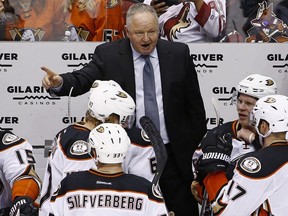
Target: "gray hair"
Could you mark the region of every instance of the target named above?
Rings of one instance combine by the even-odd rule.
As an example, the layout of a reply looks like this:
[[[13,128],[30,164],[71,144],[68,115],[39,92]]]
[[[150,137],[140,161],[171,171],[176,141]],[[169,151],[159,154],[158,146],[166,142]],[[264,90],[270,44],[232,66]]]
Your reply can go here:
[[[141,3],[137,3],[132,5],[131,5],[128,10],[126,16],[126,22],[127,26],[129,26],[131,22],[131,19],[135,14],[144,12],[152,14],[158,22],[158,16],[156,12],[153,7],[147,4]]]

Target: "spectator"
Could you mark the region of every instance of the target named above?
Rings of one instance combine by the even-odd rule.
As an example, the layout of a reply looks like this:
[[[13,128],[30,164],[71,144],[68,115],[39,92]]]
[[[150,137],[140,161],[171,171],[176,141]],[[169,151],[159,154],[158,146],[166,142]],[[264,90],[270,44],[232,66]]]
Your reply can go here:
[[[103,41],[107,42],[122,38],[123,38],[124,25],[124,21],[122,16],[121,3],[119,0],[114,1],[108,0],[101,0],[103,1],[95,0],[64,0],[64,10],[66,25],[66,30],[71,32],[71,41]]]
[[[0,155],[0,163],[1,171],[0,180],[1,184],[0,207],[0,215],[14,215],[17,210],[18,205],[20,210],[21,215],[38,216],[38,205],[34,202],[38,197],[42,183],[36,172],[34,168],[36,163],[35,159],[33,155],[32,148],[31,144],[27,141],[25,139],[21,138],[9,131],[0,130],[0,141],[1,139],[0,148],[1,148]]]
[[[63,31],[64,26],[64,22],[63,13],[61,9],[62,2],[58,0],[10,0],[10,5],[14,8],[15,14],[19,17],[19,21],[15,25],[5,27],[9,34],[7,40],[22,41],[46,41],[59,40],[60,35]]]
[[[226,22],[226,0],[194,0],[186,2],[180,0],[173,5],[169,5],[169,1],[165,1],[169,6],[167,9],[166,4],[162,3],[158,4],[159,1],[152,0],[150,4],[159,11],[159,20],[160,34],[161,38],[171,41],[182,42],[186,43],[195,42],[205,42],[214,41],[222,36],[225,28]]]
[[[159,30],[158,17],[153,7],[142,3],[131,5],[127,13],[126,38],[109,43],[105,43],[96,47],[94,55],[88,65],[81,69],[72,73],[68,73],[59,75],[45,67],[41,67],[46,73],[42,81],[43,86],[50,92],[59,96],[68,95],[71,87],[74,86],[72,96],[80,95],[88,91],[94,80],[101,79],[113,79],[136,100],[136,120],[135,124],[140,128],[139,120],[141,116],[152,114],[144,112],[144,96],[143,86],[150,85],[143,83],[143,68],[145,61],[140,55],[149,55],[149,59],[152,63],[155,74],[158,112],[160,121],[160,132],[165,144],[168,154],[168,159],[160,181],[160,186],[162,191],[169,211],[174,211],[176,215],[198,215],[198,205],[191,193],[190,187],[193,177],[191,170],[192,155],[203,136],[206,132],[206,122],[205,111],[199,86],[198,79],[190,53],[189,48],[186,44],[166,41],[159,39]]]
[[[128,215],[147,215],[154,216],[167,214],[163,199],[154,195],[151,190],[152,186],[151,182],[143,178],[129,174],[124,174],[121,166],[127,151],[130,140],[124,129],[119,124],[103,123],[91,131],[89,137],[89,148],[95,153],[91,153],[95,159],[97,165],[97,169],[92,169],[85,171],[70,174],[62,181],[58,191],[52,196],[52,208],[54,216],[60,216],[65,215],[69,216],[76,215]]]
[[[16,28],[20,21],[18,16],[16,15],[15,14],[14,8],[10,5],[8,0],[0,0],[0,41],[7,40],[11,37],[10,36],[9,33],[7,29]]]
[[[259,6],[259,3],[261,3],[265,1],[267,2],[267,0],[241,0],[240,5],[241,10],[242,8],[243,16],[247,18],[245,22],[242,27],[242,29],[246,35],[247,37],[248,35],[248,30],[253,27],[251,23],[251,20],[255,19],[256,17]]]
[[[253,109],[252,116],[254,126],[259,136],[260,143],[264,146],[260,150],[246,154],[238,162],[234,171],[233,177],[229,182],[224,171],[218,170],[211,171],[210,166],[216,167],[223,163],[221,159],[215,159],[206,164],[204,156],[198,165],[210,173],[204,178],[204,185],[207,190],[209,199],[212,203],[213,210],[216,215],[227,216],[233,215],[237,216],[248,215],[272,215],[283,216],[287,214],[288,210],[288,205],[285,199],[288,189],[288,174],[287,176],[288,167],[287,163],[288,145],[287,137],[288,129],[288,97],[281,95],[269,95],[259,99]],[[219,133],[216,148],[220,154],[224,154],[228,155],[231,150],[231,140],[227,138],[226,134]],[[211,153],[210,143],[206,143],[207,145],[203,146],[204,155]]]

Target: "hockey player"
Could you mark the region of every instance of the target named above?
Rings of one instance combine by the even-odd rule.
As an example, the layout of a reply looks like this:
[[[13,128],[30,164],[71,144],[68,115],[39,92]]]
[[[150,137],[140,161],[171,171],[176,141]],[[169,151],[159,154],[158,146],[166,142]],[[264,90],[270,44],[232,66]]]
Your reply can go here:
[[[38,206],[35,202],[39,195],[41,188],[41,181],[35,171],[34,167],[36,162],[32,152],[32,148],[31,144],[24,139],[17,136],[10,131],[6,131],[0,130],[0,177],[0,215],[6,216],[15,214],[18,206],[20,206],[20,213],[24,215],[34,216],[38,215]]]
[[[102,81],[96,80],[90,91],[88,106],[88,110],[84,121],[73,124],[62,130],[56,135],[52,152],[48,160],[46,171],[43,182],[43,188],[41,192],[40,209],[40,215],[45,216],[49,215],[50,209],[49,202],[52,194],[56,189],[61,181],[68,173],[83,170],[87,170],[96,165],[87,150],[87,142],[90,131],[98,125],[104,122],[115,123],[120,123],[124,127],[128,127],[128,122],[133,121],[133,117],[135,108],[135,104],[132,98],[125,92],[121,88],[115,81]],[[154,173],[151,171],[155,165],[155,156],[151,143],[140,138],[141,130],[137,128],[127,129],[133,140],[133,144],[129,145],[129,153],[125,159],[124,171],[145,177],[149,180],[152,180]]]
[[[163,215],[167,215],[166,209],[162,197],[155,196],[151,189],[151,182],[144,178],[129,174],[124,174],[121,166],[127,151],[130,140],[124,129],[119,124],[103,123],[91,131],[89,138],[89,146],[94,152],[95,159],[97,163],[97,169],[92,169],[85,171],[73,173],[64,178],[58,190],[52,197],[51,202],[54,216],[60,216],[64,215],[68,216],[83,215],[88,216],[97,215],[101,216],[118,215],[147,215],[152,216]]]
[[[160,34],[161,38],[171,41],[182,42],[186,43],[197,42],[205,42],[212,41],[221,35],[226,25],[226,0],[198,0],[186,1],[178,0],[178,3],[167,8],[167,5],[172,0],[164,0],[167,4],[161,3],[162,1],[156,0],[152,0],[151,3],[147,1],[150,4],[157,10],[163,13],[159,16],[159,20]],[[162,7],[165,10],[161,10]]]
[[[126,99],[126,103],[121,105],[121,101],[117,102],[113,101],[113,104],[109,103],[107,99],[104,99],[108,96],[103,95],[101,101],[99,94],[92,94],[90,101],[92,101],[90,109],[94,110],[94,117],[102,122],[106,122],[119,123],[124,127],[131,141],[131,145],[129,145],[128,151],[125,158],[123,162],[123,168],[124,172],[141,176],[151,181],[154,176],[156,168],[156,162],[155,153],[150,141],[146,134],[143,130],[135,126],[134,125],[134,113],[135,105],[133,99],[124,91],[122,89],[119,84],[114,81],[110,80],[109,84],[116,87],[120,90],[118,96],[125,99],[121,99],[125,101],[126,94],[130,100]],[[97,91],[97,88],[93,88],[108,81],[96,81],[92,87],[90,91],[94,92],[94,89]],[[110,117],[114,116],[114,118],[116,113],[116,119],[115,117],[112,122]],[[109,86],[103,92],[108,91],[106,90],[111,88]],[[128,112],[128,108],[132,108],[132,103],[134,108],[129,110]],[[110,100],[112,100],[115,98],[111,97]],[[120,120],[117,116],[120,116]]]
[[[90,131],[100,124],[104,122],[118,123],[119,121],[123,122],[134,114],[135,104],[132,98],[125,92],[121,88],[118,84],[113,81],[95,81],[91,89],[91,95],[89,96],[88,109],[84,121],[77,122],[60,131],[55,137],[53,142],[51,155],[48,158],[46,170],[43,181],[43,187],[41,192],[40,209],[40,215],[45,216],[49,215],[50,209],[49,201],[53,193],[57,188],[61,180],[68,174],[76,171],[87,170],[95,166],[94,160],[93,160],[88,152],[87,143]]]
[[[275,82],[272,78],[258,74],[252,74],[240,81],[237,87],[237,91],[235,96],[237,101],[236,103],[237,105],[238,119],[224,124],[217,127],[208,132],[201,142],[200,146],[195,152],[193,156],[193,163],[192,165],[194,174],[194,178],[198,180],[192,182],[191,190],[195,198],[200,202],[202,201],[202,188],[199,184],[199,180],[201,182],[202,177],[198,175],[197,160],[202,154],[202,143],[212,142],[213,144],[213,139],[216,139],[215,134],[219,129],[224,133],[230,133],[232,136],[232,143],[233,149],[231,155],[231,164],[229,170],[232,170],[227,172],[229,179],[233,173],[234,166],[239,157],[247,153],[252,152],[261,147],[257,138],[257,134],[254,128],[249,123],[249,117],[252,110],[257,100],[262,97],[271,94],[277,94],[277,86]],[[223,161],[223,170],[227,170],[227,165],[226,161]],[[213,163],[210,168],[213,169]]]
[[[286,198],[288,191],[288,140],[288,97],[281,95],[270,95],[261,98],[257,101],[252,113],[253,124],[260,138],[260,143],[264,146],[260,150],[246,154],[237,163],[232,179],[228,181],[225,172],[220,169],[211,171],[211,166],[220,168],[223,164],[223,160],[214,158],[204,157],[200,160],[199,167],[202,171],[210,173],[204,179],[204,184],[208,194],[209,200],[212,204],[213,210],[216,215],[227,216],[242,216],[247,215],[260,216],[269,215],[286,216],[288,211],[288,205]],[[219,154],[223,154],[229,156],[231,151],[231,139],[229,140],[226,135],[219,131],[217,132],[217,145],[206,142],[202,147],[204,155],[207,155],[217,151]]]

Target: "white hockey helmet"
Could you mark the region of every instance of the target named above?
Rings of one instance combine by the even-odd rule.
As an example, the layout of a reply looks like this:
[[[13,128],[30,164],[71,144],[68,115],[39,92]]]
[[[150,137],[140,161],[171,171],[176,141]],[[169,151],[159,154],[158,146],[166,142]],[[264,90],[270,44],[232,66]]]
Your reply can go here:
[[[239,83],[237,87],[237,94],[242,93],[246,95],[254,97],[258,99],[264,96],[268,95],[277,94],[277,86],[275,82],[272,78],[258,74],[253,74],[248,76],[241,81]]]
[[[264,138],[268,136],[272,133],[283,132],[288,131],[288,97],[287,97],[283,95],[269,95],[259,99],[254,107],[252,112],[253,120],[253,124],[259,136],[264,137]],[[259,132],[259,128],[258,128],[261,120],[266,120],[269,124],[269,130],[266,134],[262,134]]]
[[[123,90],[121,88],[116,82],[116,85],[110,83],[102,84],[104,83],[100,82],[101,84],[92,91],[89,98],[88,107],[91,116],[103,122],[113,113],[119,115],[119,120],[121,125],[125,127],[129,125],[133,124],[134,119],[135,103],[131,96]]]
[[[90,132],[88,146],[89,144],[89,149],[95,148],[96,152],[96,160],[103,163],[109,164],[122,163],[126,155],[128,148],[128,146],[131,142],[125,130],[118,124],[108,123],[104,123],[99,125]]]

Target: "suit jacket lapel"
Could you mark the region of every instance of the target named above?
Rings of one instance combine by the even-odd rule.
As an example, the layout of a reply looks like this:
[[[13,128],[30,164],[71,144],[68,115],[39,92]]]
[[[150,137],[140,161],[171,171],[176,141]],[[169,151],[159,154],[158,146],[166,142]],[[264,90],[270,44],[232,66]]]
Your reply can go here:
[[[170,84],[173,71],[171,70],[173,62],[173,57],[170,52],[170,51],[163,41],[159,39],[158,43],[157,44],[157,49],[159,61],[160,70],[161,78],[162,91],[163,101],[164,111],[167,110],[167,99],[169,96],[169,90],[171,85]]]
[[[122,74],[123,72],[123,77],[125,77],[125,83],[122,87],[135,101],[136,99],[135,81],[134,64],[133,59],[132,52],[129,39],[127,38],[126,38],[122,40],[119,40],[119,64],[117,67],[119,66],[119,70]]]

